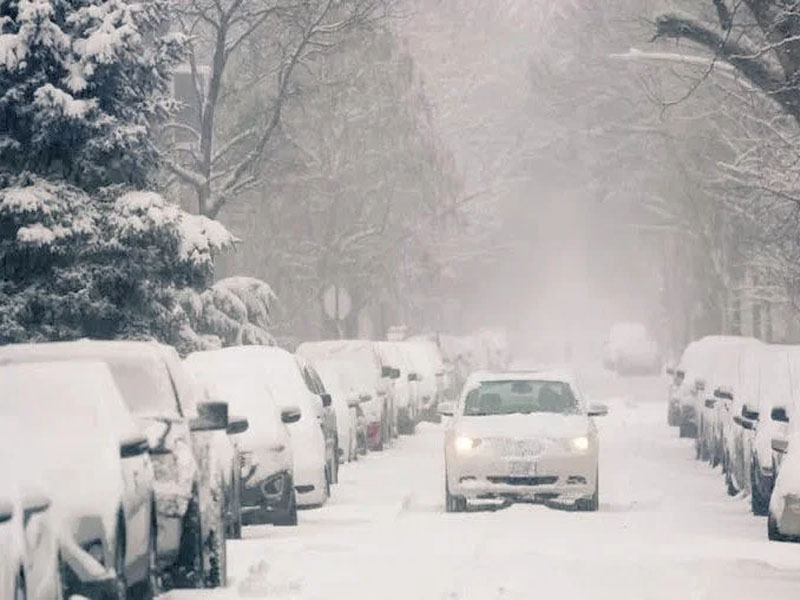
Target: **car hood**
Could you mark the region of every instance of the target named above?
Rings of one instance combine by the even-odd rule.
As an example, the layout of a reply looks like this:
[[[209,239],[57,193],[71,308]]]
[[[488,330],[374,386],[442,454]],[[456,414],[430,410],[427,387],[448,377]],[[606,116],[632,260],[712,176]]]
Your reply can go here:
[[[588,434],[590,427],[590,421],[586,415],[568,415],[544,413],[526,415],[522,414],[482,416],[461,416],[454,425],[455,430],[464,435],[479,437],[536,438],[542,437],[557,438],[564,438]]]

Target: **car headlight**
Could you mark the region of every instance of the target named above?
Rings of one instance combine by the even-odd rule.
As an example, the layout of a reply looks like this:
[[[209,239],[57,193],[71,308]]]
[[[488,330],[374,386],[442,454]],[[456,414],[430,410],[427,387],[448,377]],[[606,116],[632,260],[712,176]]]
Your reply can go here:
[[[570,442],[570,445],[573,450],[579,452],[586,452],[589,448],[590,442],[587,436],[574,437]]]
[[[455,438],[454,446],[457,452],[462,453],[468,452],[476,447],[480,444],[481,440],[476,438],[472,438],[467,436],[459,436]]]

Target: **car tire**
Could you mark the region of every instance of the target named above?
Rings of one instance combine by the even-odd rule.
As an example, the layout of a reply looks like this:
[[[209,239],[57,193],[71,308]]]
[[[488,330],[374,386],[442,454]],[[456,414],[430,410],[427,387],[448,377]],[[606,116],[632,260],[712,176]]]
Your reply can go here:
[[[769,497],[765,498],[758,483],[758,478],[757,471],[758,467],[754,458],[751,462],[751,507],[752,513],[756,516],[769,516]]]
[[[241,539],[242,535],[242,522],[241,499],[240,491],[235,489],[230,492],[228,499],[229,504],[227,512],[229,516],[226,526],[226,537],[229,539]],[[237,479],[232,476],[233,485],[236,486]]]
[[[227,583],[227,551],[225,531],[226,525],[223,484],[220,482],[217,489],[218,507],[216,518],[205,523],[204,540],[203,546],[206,550],[203,557],[203,585],[207,588],[225,587]]]
[[[583,512],[595,512],[599,510],[599,470],[596,476],[596,486],[593,495],[589,498],[585,498],[579,499],[576,503],[577,510]]]
[[[296,494],[295,490],[291,489],[286,509],[274,512],[272,523],[276,526],[282,527],[297,526],[298,524],[298,512]]]
[[[178,559],[173,569],[173,587],[193,589],[203,588],[204,584],[203,567],[203,539],[200,506],[196,488],[192,494],[183,522],[182,534],[180,543]]]
[[[152,600],[161,593],[161,587],[158,569],[157,536],[157,528],[155,512],[155,505],[152,509],[151,529],[148,541],[147,571],[145,579],[141,582],[137,584],[135,591],[128,596],[139,600]]]
[[[118,528],[116,539],[116,545],[114,555],[114,563],[115,575],[113,587],[111,591],[111,596],[112,600],[127,600],[128,594],[128,586],[126,576],[125,537],[124,528],[120,525]]]
[[[13,600],[27,600],[27,591],[25,578],[23,573],[21,569],[17,574],[15,578],[14,591]]]
[[[693,437],[691,434],[691,426],[683,422],[679,424],[679,438],[689,438]]]
[[[450,494],[447,476],[445,476],[445,511],[448,513],[453,513],[466,512],[467,504],[465,497]]]
[[[767,527],[768,539],[772,541],[776,541],[781,542],[787,541],[787,537],[780,533],[778,526],[777,521],[774,516],[770,513],[767,520]]]
[[[741,491],[736,488],[731,472],[730,463],[730,458],[726,452],[726,463],[728,464],[728,468],[725,473],[725,477],[726,491],[729,496],[735,496]]]

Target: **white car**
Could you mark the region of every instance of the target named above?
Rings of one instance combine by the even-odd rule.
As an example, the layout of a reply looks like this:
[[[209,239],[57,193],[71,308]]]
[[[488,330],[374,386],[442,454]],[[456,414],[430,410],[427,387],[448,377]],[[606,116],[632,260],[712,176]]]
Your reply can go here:
[[[363,411],[366,424],[367,444],[370,450],[381,450],[391,441],[393,426],[392,422],[394,411],[392,405],[390,375],[383,367],[375,342],[364,340],[330,340],[317,342],[307,342],[299,345],[296,353],[310,361],[321,358],[333,358],[346,362],[353,380],[358,387],[362,401],[360,407]]]
[[[603,362],[605,366],[621,375],[646,374],[654,374],[660,370],[660,353],[658,345],[651,337],[643,324],[634,322],[622,322],[614,325],[611,329],[604,350]]]
[[[759,402],[752,415],[751,423],[742,420],[742,426],[750,427],[754,430],[751,453],[751,508],[755,515],[764,516],[768,514],[769,505],[782,454],[773,450],[773,440],[777,440],[779,444],[786,441],[789,433],[788,423],[776,421],[773,417],[773,408],[780,407],[785,415],[797,414],[797,408],[800,403],[800,391],[792,381],[800,381],[800,346],[780,346],[768,345],[762,356]]]
[[[147,453],[148,443],[124,403],[107,365],[99,362],[62,362],[53,363],[18,364],[0,367],[0,418],[7,423],[15,423],[25,436],[25,449],[42,468],[42,477],[47,484],[57,522],[62,558],[65,566],[63,584],[68,597],[73,594],[122,600],[135,590],[146,597],[156,591],[156,556],[154,518],[153,470]]]
[[[317,360],[313,365],[332,397],[333,407],[336,413],[336,420],[339,444],[343,459],[348,462],[358,459],[358,423],[357,408],[360,403],[359,394],[348,384],[345,364],[336,360]]]
[[[785,453],[774,486],[769,504],[767,530],[769,539],[776,541],[791,541],[800,542],[800,418],[793,417],[789,426],[790,431],[788,438],[778,437],[773,443],[774,449],[780,453]],[[772,412],[773,420],[789,424],[790,419],[783,407],[775,407]]]
[[[321,421],[323,414],[322,399],[310,391],[305,382],[299,365],[294,355],[280,348],[263,346],[239,346],[226,350],[253,369],[257,369],[264,375],[264,379],[279,410],[293,415],[292,421],[288,425],[292,446],[294,484],[298,507],[321,506],[329,498],[332,475],[328,470],[325,441]]]
[[[247,417],[249,429],[235,436],[241,459],[241,501],[242,523],[246,525],[268,523],[284,526],[297,525],[297,500],[294,484],[292,443],[286,423],[295,422],[299,417],[296,410],[280,411],[270,388],[269,377],[263,369],[260,356],[250,353],[244,358],[237,348],[192,353],[184,361],[193,376],[206,384],[215,396],[228,403],[231,411]]]
[[[58,532],[46,486],[39,480],[40,466],[32,464],[30,453],[19,451],[27,446],[24,432],[4,422],[0,428],[0,471],[3,475],[0,479],[0,570],[0,598],[34,600],[60,600],[63,594],[60,576]]]
[[[440,415],[453,417],[445,429],[445,503],[447,512],[465,511],[468,500],[493,498],[511,501],[548,501],[572,505],[579,510],[596,511],[599,506],[599,441],[592,417],[608,414],[604,405],[587,405],[571,374],[564,372],[478,373],[470,376],[457,404],[443,403],[439,409]]]
[[[110,367],[114,382],[121,393],[125,403],[150,442],[149,452],[155,474],[155,492],[158,568],[164,588],[185,587],[191,588],[224,586],[226,579],[225,517],[210,498],[221,490],[211,488],[222,479],[204,467],[218,463],[208,455],[214,450],[208,446],[208,431],[226,431],[228,424],[227,407],[212,404],[200,405],[195,395],[196,390],[176,351],[170,347],[146,341],[81,341],[35,344],[13,344],[0,347],[0,360],[11,363],[84,360],[104,362]]]

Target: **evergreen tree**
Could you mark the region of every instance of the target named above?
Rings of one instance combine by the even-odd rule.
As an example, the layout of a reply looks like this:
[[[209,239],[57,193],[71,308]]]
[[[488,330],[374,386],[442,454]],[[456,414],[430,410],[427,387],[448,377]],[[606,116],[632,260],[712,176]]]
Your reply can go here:
[[[182,54],[182,39],[165,33],[170,7],[162,0],[131,3],[120,0],[0,0],[0,316],[0,342],[77,338],[152,337],[179,345],[192,338],[188,318],[177,299],[185,290],[204,290],[213,278],[213,254],[234,242],[232,237],[218,222],[185,213],[156,193],[139,191],[151,187],[160,164],[154,142],[157,125],[168,115],[172,104],[168,93],[172,70]]]

